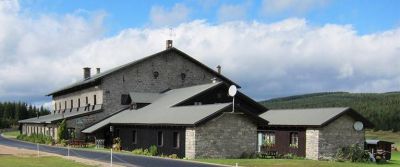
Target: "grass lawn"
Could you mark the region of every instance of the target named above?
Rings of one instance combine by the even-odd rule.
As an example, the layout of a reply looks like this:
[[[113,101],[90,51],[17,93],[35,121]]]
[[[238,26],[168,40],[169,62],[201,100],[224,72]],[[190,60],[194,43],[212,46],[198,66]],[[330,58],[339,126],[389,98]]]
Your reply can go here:
[[[8,132],[3,132],[3,136],[9,138],[15,138],[21,133],[18,131],[10,131]]]
[[[196,161],[206,162],[213,163],[229,165],[235,165],[237,162],[239,166],[254,167],[335,167],[339,166],[354,167],[384,167],[388,166],[389,167],[400,166],[400,152],[395,152],[392,156],[392,160],[386,164],[363,163],[338,162],[330,161],[322,161],[308,160],[286,159],[196,159]]]
[[[6,155],[0,155],[0,167],[90,167],[90,166],[79,163],[61,158],[62,157],[52,157],[54,156],[42,157],[39,158],[35,157],[21,157]]]

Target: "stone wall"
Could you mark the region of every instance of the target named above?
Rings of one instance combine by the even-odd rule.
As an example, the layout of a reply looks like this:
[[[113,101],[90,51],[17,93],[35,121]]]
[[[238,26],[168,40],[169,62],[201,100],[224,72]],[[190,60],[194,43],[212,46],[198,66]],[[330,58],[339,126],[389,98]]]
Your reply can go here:
[[[96,95],[96,103],[98,104],[102,104],[103,98],[103,93],[101,87],[102,86],[95,86],[93,87],[92,87],[81,90],[67,94],[62,95],[53,97],[52,106],[52,110],[69,109],[71,108],[71,99],[73,102],[73,108],[77,108],[78,106],[78,99],[80,99],[80,107],[82,107],[86,105],[86,96],[88,99],[88,104],[94,105],[94,95]],[[65,107],[65,103],[67,104]]]
[[[195,129],[187,129],[186,134],[187,134],[186,143],[186,156],[189,158],[237,158],[244,154],[251,154],[256,152],[257,148],[257,125],[252,122],[250,118],[247,118],[247,116],[241,113],[223,113],[223,114],[211,120],[204,124],[194,128]],[[193,134],[195,137],[194,142],[193,140]],[[195,147],[193,147],[193,143],[194,143]]]
[[[309,159],[318,160],[318,152],[319,146],[318,148],[319,142],[319,130],[315,129],[307,129],[306,132],[306,158]]]
[[[354,144],[359,144],[363,149],[365,138],[365,134],[364,130],[362,131],[356,131],[353,127],[355,120],[347,115],[343,115],[335,121],[324,127],[319,131],[319,159],[331,159],[336,153],[337,149]]]
[[[207,83],[211,83],[211,79],[215,76],[196,64],[180,55],[175,52],[167,52],[165,53],[146,60],[135,65],[116,72],[113,74],[105,77],[102,84],[103,90],[103,100],[104,114],[110,114],[127,106],[121,105],[121,94],[129,94],[129,92],[152,92],[157,93],[165,90],[169,88],[171,89],[185,87]],[[158,76],[153,76],[156,71]]]
[[[344,115],[332,122],[326,126],[321,128],[311,128],[307,129],[306,134],[306,158],[310,159],[319,160],[328,160],[333,158],[339,148],[349,146],[355,144],[359,144],[363,149],[365,138],[365,134],[364,130],[360,131],[356,131],[353,127],[355,120],[351,117],[347,115]]]

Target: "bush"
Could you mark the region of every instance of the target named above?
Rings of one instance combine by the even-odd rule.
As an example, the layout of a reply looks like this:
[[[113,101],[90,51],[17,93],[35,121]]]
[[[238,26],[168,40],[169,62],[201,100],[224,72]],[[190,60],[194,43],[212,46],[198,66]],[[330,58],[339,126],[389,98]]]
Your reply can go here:
[[[135,149],[131,152],[134,154],[139,155],[143,155],[143,149],[141,148],[139,149]]]
[[[66,120],[65,119],[59,124],[57,133],[58,137],[59,142],[60,141],[64,139],[65,140],[69,139],[68,138],[68,133],[66,124]]]
[[[48,136],[41,134],[33,134],[29,136],[28,136],[24,134],[21,134],[17,136],[17,139],[20,140],[27,141],[35,143],[46,144],[52,144],[53,142],[52,138],[49,136]]]
[[[153,156],[157,155],[158,151],[157,150],[157,146],[153,145],[151,147],[150,145],[149,152],[151,156]]]
[[[174,159],[178,159],[178,158],[177,154],[172,154],[167,157]]]
[[[337,150],[337,152],[335,156],[335,160],[338,161],[343,161],[360,162],[368,162],[369,160],[369,156],[368,151],[366,151],[357,144],[346,147],[344,147]]]

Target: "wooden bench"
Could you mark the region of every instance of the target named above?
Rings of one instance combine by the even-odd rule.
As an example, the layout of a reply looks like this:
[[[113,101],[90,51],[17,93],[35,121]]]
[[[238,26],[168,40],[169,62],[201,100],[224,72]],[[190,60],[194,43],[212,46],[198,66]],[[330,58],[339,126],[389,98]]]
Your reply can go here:
[[[69,141],[69,145],[73,147],[87,147],[87,145],[85,141],[83,140],[74,139],[70,139]]]

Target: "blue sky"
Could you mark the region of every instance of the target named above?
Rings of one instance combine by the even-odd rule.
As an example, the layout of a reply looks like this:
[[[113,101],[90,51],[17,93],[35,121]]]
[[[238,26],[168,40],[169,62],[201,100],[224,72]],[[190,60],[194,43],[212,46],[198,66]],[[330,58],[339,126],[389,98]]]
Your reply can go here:
[[[275,22],[290,17],[306,18],[310,24],[321,25],[329,23],[336,24],[348,24],[353,26],[359,34],[371,33],[391,29],[400,25],[400,15],[399,13],[400,1],[394,0],[322,0],[318,3],[315,1],[306,2],[304,9],[294,9],[288,5],[289,7],[280,11],[272,12],[268,14],[263,14],[262,10],[262,1],[249,0],[245,1],[237,0],[201,0],[197,1],[193,0],[184,1],[178,0],[158,1],[154,0],[138,1],[121,0],[117,1],[101,0],[37,0],[25,0],[20,2],[22,7],[38,14],[49,13],[65,14],[75,12],[79,10],[107,12],[107,16],[105,22],[107,29],[107,34],[113,35],[124,29],[134,27],[144,27],[150,25],[149,15],[152,8],[156,6],[169,10],[176,4],[181,4],[186,6],[190,11],[187,20],[204,19],[211,23],[216,24],[221,22],[218,18],[218,10],[224,5],[234,5],[245,6],[246,10],[244,17],[238,19],[249,21],[256,20],[262,22]]]
[[[175,47],[187,53],[212,68],[221,65],[223,74],[240,84],[243,92],[258,100],[307,93],[328,91],[377,92],[400,91],[400,13],[400,1],[394,0],[365,1],[357,0],[348,1],[342,0],[237,0],[229,1],[225,0],[149,1],[61,0],[0,0],[0,70],[0,101],[26,101],[37,104],[49,104],[51,98],[45,96],[48,92],[75,82],[82,78],[82,67],[101,67],[103,71],[163,50],[166,39],[173,38]],[[170,27],[174,32],[175,36],[169,37]]]

